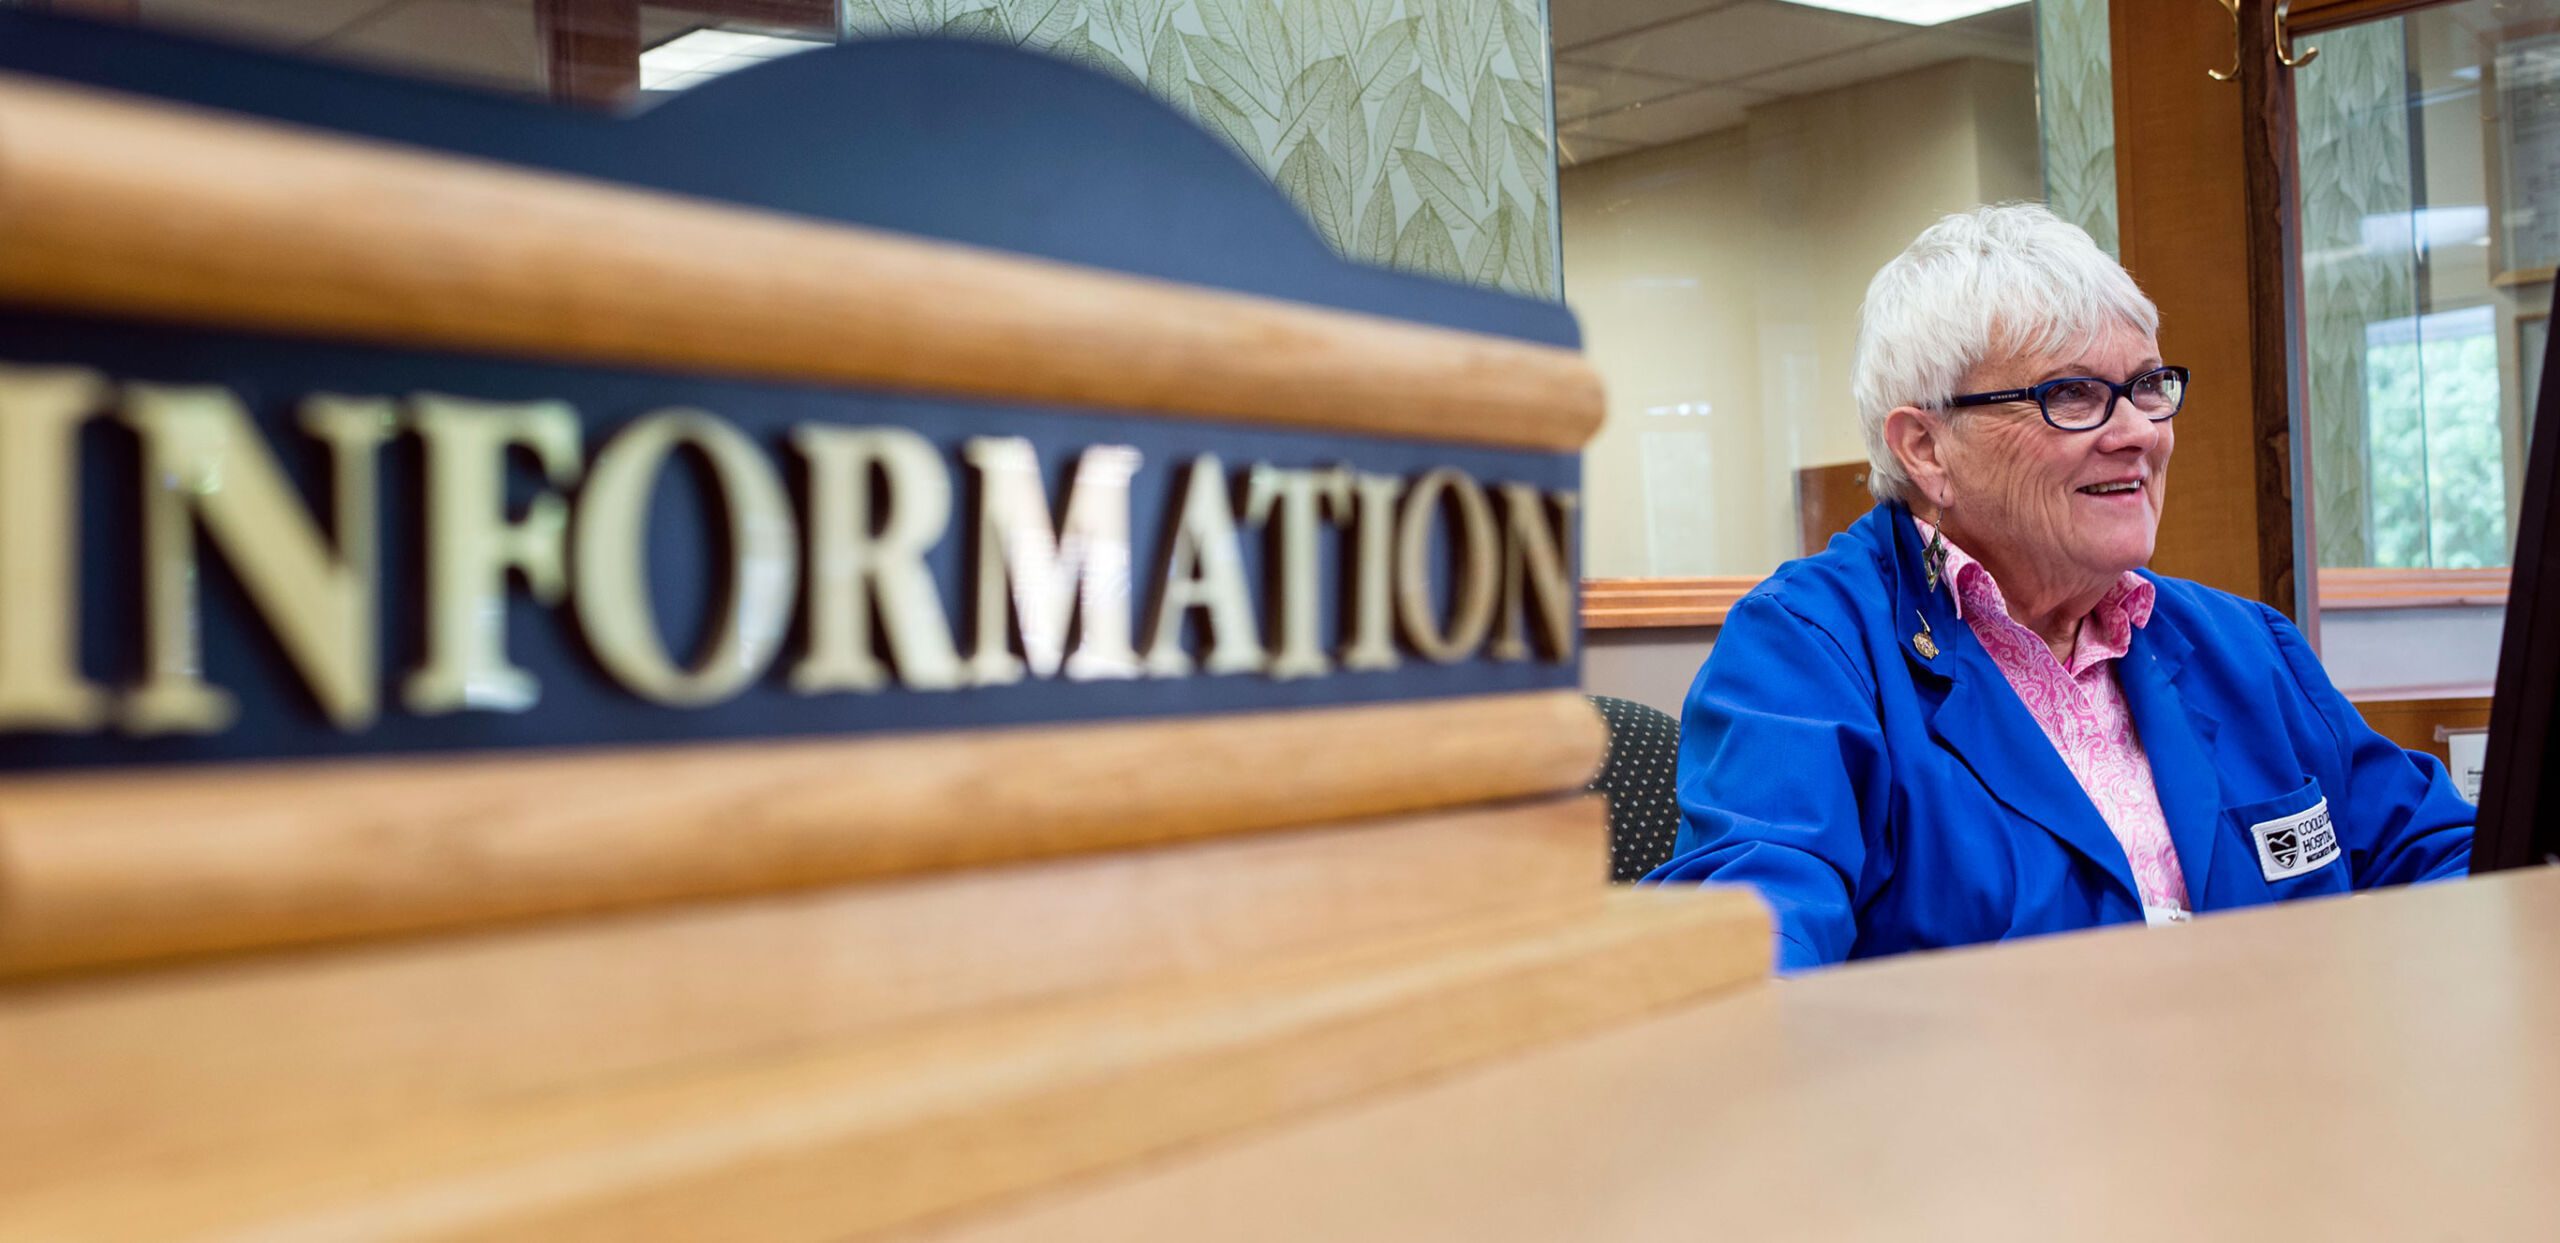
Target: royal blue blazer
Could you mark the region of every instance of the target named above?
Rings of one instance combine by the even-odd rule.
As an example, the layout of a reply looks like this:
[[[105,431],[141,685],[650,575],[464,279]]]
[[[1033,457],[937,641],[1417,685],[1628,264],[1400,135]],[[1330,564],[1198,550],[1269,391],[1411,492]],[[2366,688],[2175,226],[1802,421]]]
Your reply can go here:
[[[1684,705],[1676,782],[1683,820],[1674,856],[1647,881],[1749,884],[1774,908],[1781,969],[2144,919],[2127,856],[2080,785],[1943,590],[1929,590],[1909,510],[1891,502],[1876,508],[1817,555],[1786,564],[1734,607]],[[2333,686],[2296,628],[2262,604],[2145,571],[2157,589],[2154,612],[2115,667],[2180,859],[2192,907],[2197,913],[2465,874],[2476,815],[2438,761],[2384,740]]]

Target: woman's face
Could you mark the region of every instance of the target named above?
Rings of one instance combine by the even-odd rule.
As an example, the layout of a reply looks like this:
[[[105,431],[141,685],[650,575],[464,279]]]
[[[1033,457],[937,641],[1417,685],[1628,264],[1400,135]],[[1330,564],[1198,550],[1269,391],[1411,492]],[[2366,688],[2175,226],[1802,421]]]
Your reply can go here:
[[[2049,426],[2032,402],[1957,410],[1946,426],[1944,508],[1951,537],[1992,567],[2007,589],[2013,575],[2029,577],[2048,590],[2070,593],[2101,590],[2151,558],[2165,493],[2165,471],[2174,443],[2173,421],[2155,422],[2118,400],[2107,422],[2092,431],[2066,432]],[[2093,376],[2120,383],[2162,364],[2156,340],[2130,327],[2115,327],[2075,355],[2014,358],[1987,363],[1970,371],[1960,392],[2008,390],[2063,376]]]

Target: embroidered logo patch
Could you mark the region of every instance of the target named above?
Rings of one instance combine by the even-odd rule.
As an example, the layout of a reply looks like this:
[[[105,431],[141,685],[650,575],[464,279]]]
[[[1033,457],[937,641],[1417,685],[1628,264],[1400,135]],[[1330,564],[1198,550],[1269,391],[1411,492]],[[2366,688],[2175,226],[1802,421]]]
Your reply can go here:
[[[2271,882],[2289,879],[2331,864],[2340,854],[2325,797],[2310,808],[2295,814],[2251,825],[2264,878]]]

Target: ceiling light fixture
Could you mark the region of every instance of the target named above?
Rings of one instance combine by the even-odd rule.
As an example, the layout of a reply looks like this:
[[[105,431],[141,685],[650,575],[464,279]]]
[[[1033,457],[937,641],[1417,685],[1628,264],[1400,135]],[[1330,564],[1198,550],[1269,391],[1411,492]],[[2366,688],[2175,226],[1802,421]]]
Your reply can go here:
[[[821,37],[781,35],[714,28],[692,30],[641,52],[639,64],[641,89],[648,91],[678,91],[767,60],[828,45],[830,41]]]
[[[1787,3],[1882,19],[1915,26],[1932,26],[2013,6],[2021,0],[1786,0]]]

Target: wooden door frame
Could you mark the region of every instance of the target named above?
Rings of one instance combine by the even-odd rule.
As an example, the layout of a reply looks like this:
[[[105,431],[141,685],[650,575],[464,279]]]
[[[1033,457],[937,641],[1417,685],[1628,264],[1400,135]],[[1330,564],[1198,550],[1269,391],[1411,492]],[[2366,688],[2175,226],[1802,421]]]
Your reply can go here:
[[[2446,0],[2296,0],[2288,13],[2287,29],[2296,35],[2307,34],[2404,14],[2440,4]]]
[[[2291,310],[2297,288],[2292,156],[2293,100],[2290,71],[2279,62],[2273,28],[2275,0],[2242,0],[2237,24],[2212,0],[2136,2],[2108,6],[2116,103],[2120,238],[2122,260],[2161,307],[2163,354],[2197,372],[2199,402],[2179,423],[2179,442],[2155,567],[2260,601],[2302,622],[2316,622],[2315,576],[2296,573],[2297,549],[2311,547],[2297,427],[2301,424],[2290,381],[2300,351]],[[2233,80],[2215,81],[2207,72],[2236,65]]]
[[[2316,529],[2311,496],[2307,418],[2295,378],[2304,373],[2294,83],[2282,55],[2309,56],[2320,32],[2395,17],[2451,2],[2434,0],[2241,0],[2236,25],[2215,0],[2118,0],[2110,6],[2118,116],[2118,161],[2124,260],[2162,306],[2164,350],[2184,362],[2201,349],[2218,363],[2236,363],[2235,386],[2247,390],[2246,444],[2229,421],[2182,419],[2178,469],[2156,567],[2267,602],[2295,619],[2317,648],[2321,608],[2392,607],[2420,598],[2504,599],[2506,567],[2464,573],[2456,583],[2434,570],[2316,571]],[[2244,250],[2191,244],[2198,216],[2235,227]],[[2248,474],[2197,466],[2199,445],[2211,456],[2246,454]],[[2210,49],[2213,69],[2239,65],[2235,81],[2213,81],[2196,56]],[[2255,531],[2254,552],[2229,535],[2234,529]],[[2149,47],[2143,58],[2122,55],[2127,47]],[[2276,17],[2285,14],[2281,49]],[[2200,50],[2194,37],[2212,31]]]

